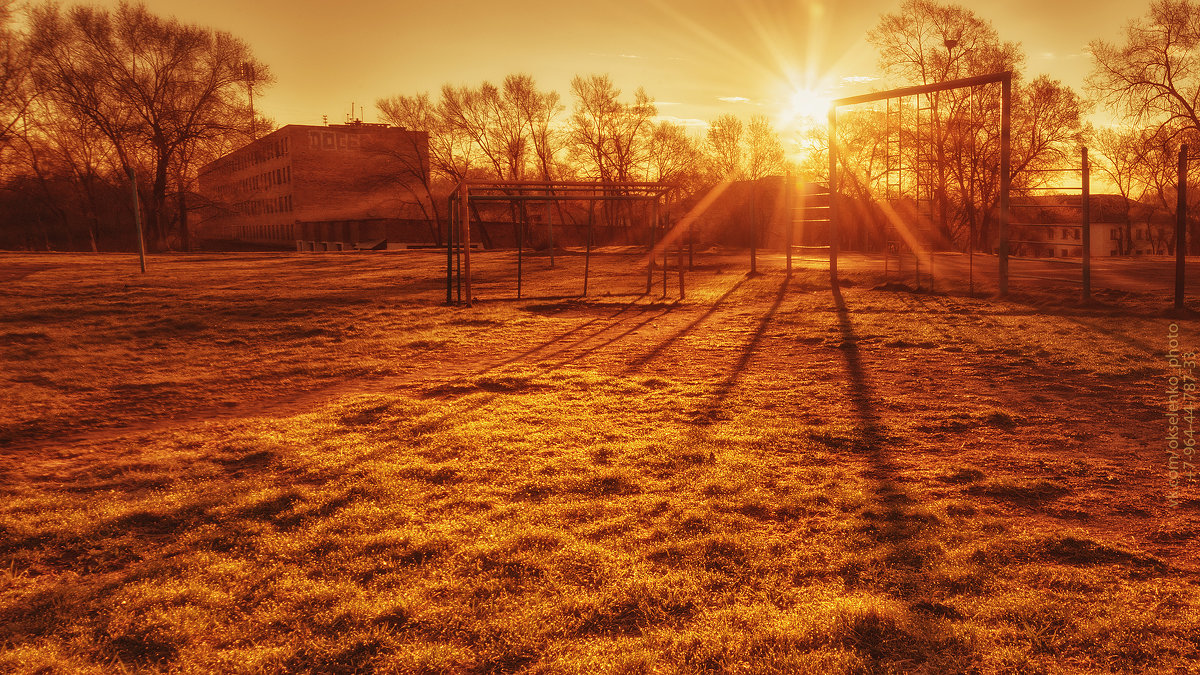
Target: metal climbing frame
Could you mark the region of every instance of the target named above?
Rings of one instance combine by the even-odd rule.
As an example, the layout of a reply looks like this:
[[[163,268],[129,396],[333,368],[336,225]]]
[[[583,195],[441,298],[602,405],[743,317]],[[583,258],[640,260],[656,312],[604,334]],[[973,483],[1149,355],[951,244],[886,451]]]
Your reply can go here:
[[[937,125],[935,92],[887,98],[885,112],[885,144],[884,197],[892,212],[905,214],[925,236],[928,242],[934,219],[934,196],[936,191]],[[900,276],[904,274],[905,249],[910,253],[917,287],[921,286],[921,259],[924,252],[913,246],[914,239],[902,237],[893,219],[889,219],[884,230],[884,268],[885,280],[889,279],[891,262],[894,256]],[[931,291],[933,286],[933,252],[931,248],[928,252],[926,268]],[[911,206],[905,199],[911,198]]]
[[[962,88],[971,88],[999,82],[1002,86],[1000,120],[1001,133],[999,207],[998,221],[999,237],[998,259],[1000,294],[1005,296],[1008,291],[1008,229],[1009,215],[1011,113],[1012,101],[1011,91],[1012,71],[1007,71],[926,85],[907,87],[838,99],[831,103],[828,116],[829,152],[829,183],[836,196],[838,166],[837,137],[837,110],[842,107],[895,99],[902,101],[906,97],[928,96],[943,91]],[[837,284],[838,228],[838,199],[830,198],[830,271],[832,283]],[[896,184],[902,188],[904,184],[902,177],[897,179]],[[902,158],[903,152],[896,152]]]
[[[587,296],[594,223],[592,215],[595,202],[640,203],[648,205],[651,211],[647,236],[647,295],[652,291],[655,261],[652,257],[664,230],[660,222],[665,216],[673,186],[664,183],[599,181],[588,182],[462,180],[448,197],[450,218],[450,225],[447,239],[446,302],[471,304],[473,300],[471,281],[471,209],[484,201],[525,205],[529,203],[584,202],[589,203],[589,213],[582,295]],[[517,228],[517,299],[522,295],[524,246],[522,238],[524,228]],[[684,295],[683,240],[678,239],[680,261],[678,265],[680,298]],[[663,293],[666,296],[666,275],[668,251],[662,245]],[[553,266],[553,221],[548,217],[547,225],[551,249],[551,266]]]

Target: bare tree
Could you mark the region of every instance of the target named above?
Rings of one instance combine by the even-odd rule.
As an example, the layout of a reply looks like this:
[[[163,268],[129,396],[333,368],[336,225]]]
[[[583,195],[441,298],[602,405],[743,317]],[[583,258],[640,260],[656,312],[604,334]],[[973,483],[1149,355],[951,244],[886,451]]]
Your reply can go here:
[[[1133,203],[1141,201],[1148,188],[1141,171],[1145,148],[1147,132],[1124,128],[1107,128],[1099,131],[1095,137],[1096,148],[1099,152],[1092,165],[1108,178],[1122,198],[1122,235],[1119,241],[1119,252],[1123,255],[1128,254],[1132,246],[1132,220],[1131,207]]]
[[[16,127],[22,123],[34,94],[30,76],[30,50],[25,36],[12,27],[14,0],[0,0],[0,169],[6,164],[5,160],[12,149],[12,144],[20,132]]]
[[[65,11],[52,3],[34,9],[29,22],[36,84],[61,114],[85,117],[112,143],[124,171],[143,164],[150,185],[147,206],[147,237],[156,245],[165,243],[168,228],[167,197],[173,185],[178,195],[187,187],[178,185],[181,178],[193,169],[190,156],[206,143],[220,143],[230,135],[243,134],[250,120],[243,74],[246,63],[253,64],[258,83],[270,81],[269,69],[254,61],[247,44],[229,34],[158,17],[140,5],[120,4],[114,11],[78,6]],[[186,241],[187,219],[180,218],[181,237]]]
[[[1150,4],[1148,16],[1127,25],[1124,44],[1119,45],[1101,40],[1092,41],[1090,48],[1094,62],[1093,70],[1088,79],[1088,88],[1099,101],[1124,115],[1128,123],[1163,131],[1172,139],[1189,130],[1200,131],[1200,39],[1200,4],[1184,0],[1156,0]]]
[[[926,84],[997,72],[1014,71],[1015,111],[1012,136],[1012,179],[1015,190],[1045,182],[1048,168],[1061,165],[1081,141],[1083,107],[1077,94],[1060,83],[1043,76],[1024,86],[1019,75],[1025,58],[1017,43],[1002,41],[992,24],[965,7],[928,0],[906,0],[897,13],[885,14],[867,39],[879,49],[881,68],[905,84]],[[910,131],[907,146],[929,148],[933,156],[930,195],[934,204],[939,234],[948,242],[962,242],[964,232],[971,241],[989,243],[998,199],[999,133],[999,86],[992,85],[927,94],[919,104],[932,119],[929,134]],[[914,168],[923,161],[909,156],[904,165]]]
[[[747,126],[745,139],[746,175],[751,181],[767,176],[781,174],[785,168],[785,152],[777,132],[765,116],[758,115],[751,117]]]
[[[704,156],[698,140],[689,135],[683,126],[669,121],[662,121],[655,125],[651,134],[647,155],[646,176],[648,180],[672,184],[680,188],[684,194],[690,194],[696,190],[704,173]]]
[[[711,164],[715,175],[722,180],[737,180],[743,177],[745,173],[743,150],[744,125],[740,119],[731,114],[723,114],[711,123],[706,134],[706,143]]]
[[[572,81],[572,93],[576,99],[574,110],[569,123],[571,150],[580,170],[585,176],[607,181],[626,181],[635,179],[638,166],[642,166],[653,116],[657,114],[657,108],[642,88],[636,90],[633,103],[620,102],[620,90],[615,88],[608,76],[593,75],[589,77],[576,76]]]

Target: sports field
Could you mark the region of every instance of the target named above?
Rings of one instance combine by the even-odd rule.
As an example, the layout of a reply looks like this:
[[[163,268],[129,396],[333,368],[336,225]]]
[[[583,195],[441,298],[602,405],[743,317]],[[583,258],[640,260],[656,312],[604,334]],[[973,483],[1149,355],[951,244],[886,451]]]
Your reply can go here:
[[[649,296],[637,257],[611,251],[592,257],[588,298],[579,297],[583,257],[527,258],[524,298],[516,301],[511,252],[473,253],[474,307],[446,307],[444,255],[411,253],[151,256],[145,276],[130,256],[0,254],[0,670],[16,672],[786,672],[859,673],[1195,672],[1200,656],[1200,488],[1184,462],[1189,419],[1176,417],[1179,458],[1168,453],[1170,387],[1194,371],[1167,354],[1200,346],[1200,322],[1163,316],[1168,291],[1128,289],[1086,307],[1050,287],[1004,299],[920,292],[886,281],[872,261],[847,257],[839,292],[831,290],[824,260],[799,260],[791,277],[771,255],[748,277],[745,255],[698,254],[683,299],[658,276]]]

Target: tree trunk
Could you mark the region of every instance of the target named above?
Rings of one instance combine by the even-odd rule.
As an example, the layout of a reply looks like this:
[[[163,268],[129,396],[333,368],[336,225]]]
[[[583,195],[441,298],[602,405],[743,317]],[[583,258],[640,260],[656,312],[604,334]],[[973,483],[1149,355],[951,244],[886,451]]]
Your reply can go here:
[[[185,252],[191,251],[191,247],[187,207],[186,192],[181,189],[178,197],[179,219],[180,247]]]
[[[147,216],[147,229],[146,234],[153,250],[158,251],[164,248],[166,237],[163,215],[165,211],[167,184],[167,161],[165,157],[160,157],[157,163],[154,181],[152,187],[151,207]]]

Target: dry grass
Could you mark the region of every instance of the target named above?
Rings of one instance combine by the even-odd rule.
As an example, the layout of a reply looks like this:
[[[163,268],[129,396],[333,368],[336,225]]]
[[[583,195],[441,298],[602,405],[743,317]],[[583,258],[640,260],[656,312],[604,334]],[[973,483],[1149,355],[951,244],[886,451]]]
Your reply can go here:
[[[593,297],[491,300],[470,309],[442,307],[435,254],[156,257],[144,278],[123,257],[4,256],[25,272],[0,299],[0,472],[0,670],[19,672],[782,672],[867,673],[1188,672],[1200,659],[1200,608],[1194,556],[1200,517],[1194,483],[1177,509],[1167,505],[1162,351],[1167,322],[1134,308],[1100,311],[882,291],[871,273],[850,271],[841,296],[831,294],[818,268],[745,278],[740,260],[706,257],[684,301],[636,296],[626,257],[601,257]],[[582,261],[565,255],[554,272],[531,262],[530,294],[555,297],[571,292]],[[500,296],[511,260],[496,253],[476,259],[483,297]]]

